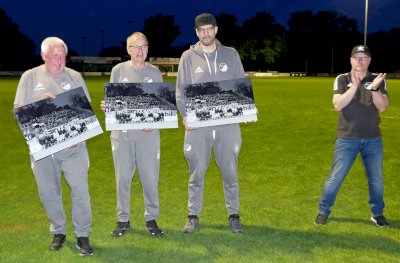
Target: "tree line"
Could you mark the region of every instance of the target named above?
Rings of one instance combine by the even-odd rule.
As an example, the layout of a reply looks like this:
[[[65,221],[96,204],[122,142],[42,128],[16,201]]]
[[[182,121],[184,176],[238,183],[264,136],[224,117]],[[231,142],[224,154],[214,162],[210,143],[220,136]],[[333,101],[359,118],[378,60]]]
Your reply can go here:
[[[287,28],[277,23],[274,16],[267,12],[259,12],[239,25],[237,17],[231,14],[221,13],[215,16],[219,27],[217,38],[225,45],[237,48],[246,71],[270,71],[293,72],[305,72],[309,75],[320,73],[335,74],[348,71],[349,67],[349,58],[352,46],[364,43],[364,36],[359,30],[358,22],[335,11],[319,11],[315,13],[309,10],[291,13]],[[36,45],[30,38],[19,31],[18,27],[6,14],[4,10],[0,8],[0,33],[8,41],[0,41],[0,70],[25,70],[41,63],[41,57],[35,53]],[[178,57],[194,42],[173,47],[173,43],[180,34],[180,26],[175,23],[172,15],[155,14],[145,20],[141,31],[147,36],[151,45],[148,57]],[[367,43],[371,50],[373,58],[370,69],[382,72],[395,72],[400,70],[400,50],[400,28],[393,28],[387,32],[383,31],[368,34]],[[120,57],[124,60],[128,59],[125,40],[119,45],[107,47],[99,51],[99,56]],[[70,50],[68,55],[79,55],[75,50]]]

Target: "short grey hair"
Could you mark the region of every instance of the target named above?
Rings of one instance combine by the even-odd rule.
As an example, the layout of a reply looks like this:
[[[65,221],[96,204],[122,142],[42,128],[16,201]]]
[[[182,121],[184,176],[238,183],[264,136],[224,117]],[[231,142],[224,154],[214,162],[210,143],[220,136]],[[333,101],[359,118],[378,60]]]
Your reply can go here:
[[[66,55],[68,52],[68,48],[64,41],[61,39],[57,37],[48,37],[44,39],[41,44],[41,51],[43,54],[47,54],[50,48],[50,47],[59,45],[63,45],[65,50]]]
[[[133,33],[129,36],[127,38],[127,46],[128,48],[128,43],[130,39],[138,39],[136,38],[140,37],[144,38],[147,42],[149,45],[147,37],[141,32],[135,32]]]

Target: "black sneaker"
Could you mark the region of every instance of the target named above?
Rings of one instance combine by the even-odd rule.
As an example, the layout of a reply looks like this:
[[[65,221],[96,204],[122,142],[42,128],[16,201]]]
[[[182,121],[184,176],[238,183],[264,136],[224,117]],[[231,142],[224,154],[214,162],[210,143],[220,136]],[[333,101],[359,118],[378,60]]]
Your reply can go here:
[[[328,217],[326,215],[322,214],[318,214],[315,220],[315,224],[317,225],[321,225],[320,226],[326,225]]]
[[[229,222],[230,228],[233,233],[241,233],[242,231],[242,227],[240,221],[239,215],[237,214],[233,214],[229,216]]]
[[[371,221],[373,221],[377,226],[381,227],[385,227],[389,225],[389,223],[383,215],[375,217],[371,217]]]
[[[156,220],[151,220],[146,222],[146,227],[149,231],[151,235],[151,236],[156,237],[162,237],[164,234],[160,228],[159,230],[158,224],[157,226]]]
[[[61,249],[63,245],[66,241],[66,235],[62,234],[55,234],[53,238],[53,240],[51,244],[49,245],[49,249],[52,251],[57,251]]]
[[[130,227],[130,223],[129,221],[127,222],[118,222],[117,225],[116,229],[111,232],[111,235],[115,237],[120,237],[124,235],[125,233],[129,231]]]
[[[90,245],[89,242],[89,238],[87,237],[78,237],[77,240],[77,248],[79,248],[80,252],[80,256],[89,256],[93,255],[93,249]]]
[[[195,215],[189,215],[188,217],[188,221],[185,226],[183,232],[188,234],[196,231],[199,224],[199,218]]]

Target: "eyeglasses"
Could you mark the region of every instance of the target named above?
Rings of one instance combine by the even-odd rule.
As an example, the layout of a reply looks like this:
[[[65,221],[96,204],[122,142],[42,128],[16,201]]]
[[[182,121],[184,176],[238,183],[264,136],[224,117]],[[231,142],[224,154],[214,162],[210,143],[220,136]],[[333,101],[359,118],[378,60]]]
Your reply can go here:
[[[145,45],[139,46],[136,45],[132,46],[128,46],[129,49],[131,49],[136,52],[140,50],[143,51],[147,50],[149,46],[150,45]]]
[[[210,27],[203,28],[201,27],[196,28],[197,32],[200,34],[204,34],[206,32],[208,33],[214,30],[215,26],[212,26]]]
[[[370,58],[366,56],[362,57],[351,57],[351,59],[352,59],[359,62],[363,62],[369,60]]]

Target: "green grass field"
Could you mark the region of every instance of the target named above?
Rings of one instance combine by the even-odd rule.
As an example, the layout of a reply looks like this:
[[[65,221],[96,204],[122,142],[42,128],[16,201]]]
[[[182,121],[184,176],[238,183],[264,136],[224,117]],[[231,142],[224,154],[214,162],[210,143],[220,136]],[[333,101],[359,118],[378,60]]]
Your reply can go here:
[[[199,231],[191,235],[182,234],[186,218],[188,168],[183,155],[183,128],[162,131],[161,170],[159,187],[161,211],[158,223],[165,233],[165,237],[161,239],[151,238],[144,228],[142,189],[137,174],[133,180],[131,202],[133,232],[121,238],[111,238],[110,233],[116,223],[116,202],[114,173],[108,131],[87,141],[91,162],[89,181],[93,218],[93,229],[90,238],[96,253],[91,258],[80,259],[89,262],[400,262],[400,203],[399,188],[400,160],[400,80],[388,80],[391,107],[382,115],[381,129],[383,134],[385,155],[384,163],[386,215],[391,224],[389,228],[378,228],[370,220],[367,183],[359,158],[341,188],[329,222],[325,227],[318,227],[314,225],[319,197],[331,165],[337,119],[337,115],[331,104],[333,78],[253,78],[253,90],[259,114],[257,123],[242,125],[243,142],[239,164],[239,176],[241,191],[241,217],[245,232],[238,235],[230,232],[223,197],[221,177],[215,163],[211,162],[206,178],[204,205]],[[49,232],[49,223],[39,199],[35,182],[30,167],[27,146],[13,117],[11,110],[18,78],[2,77],[0,83],[1,190],[0,195],[0,262],[77,262],[80,257],[76,248],[71,221],[70,191],[64,181],[63,185],[64,203],[68,218],[67,243],[60,252],[50,252],[47,247],[53,236]],[[103,85],[109,78],[86,78],[95,111],[104,128],[104,117],[98,106],[103,94]],[[172,77],[166,81],[176,81]]]

